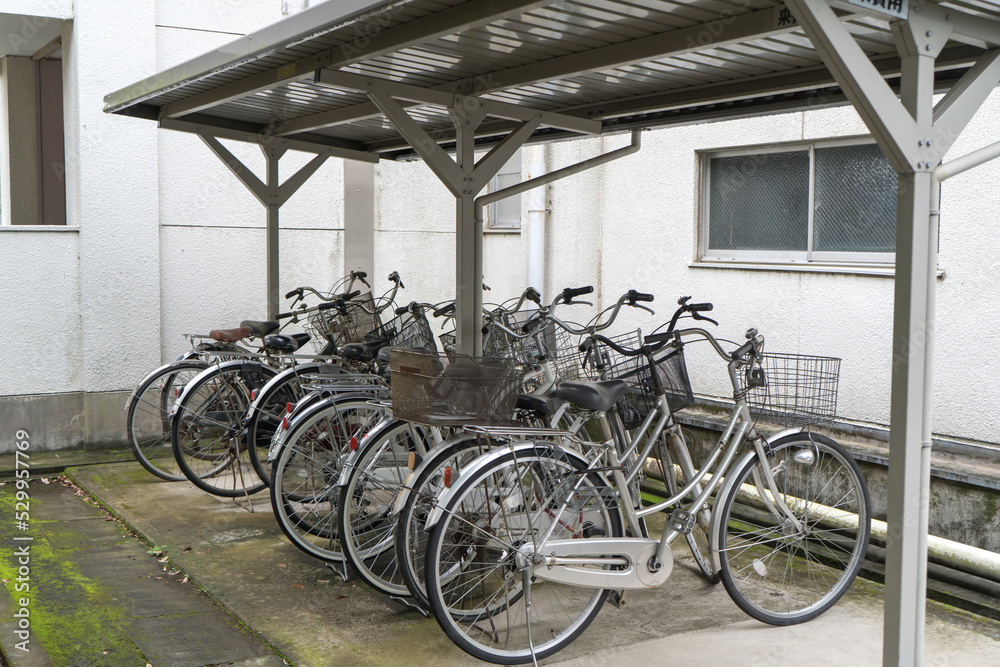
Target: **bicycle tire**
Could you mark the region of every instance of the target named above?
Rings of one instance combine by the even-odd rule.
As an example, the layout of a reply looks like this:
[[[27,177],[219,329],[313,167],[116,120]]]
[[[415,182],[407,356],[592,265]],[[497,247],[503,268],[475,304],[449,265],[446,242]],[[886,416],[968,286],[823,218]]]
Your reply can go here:
[[[560,517],[553,536],[623,536],[620,511],[606,482],[597,473],[585,473],[586,464],[580,457],[551,446],[501,454],[488,465],[461,479],[432,530],[426,554],[426,589],[438,623],[454,643],[474,657],[499,664],[521,664],[543,659],[569,644],[586,629],[599,612],[610,591],[565,585],[543,580],[536,582],[534,566],[526,559],[518,559],[520,547],[549,529],[554,508],[560,505],[553,494],[565,495],[566,486],[580,482],[579,493],[572,495],[574,508]]]
[[[338,513],[340,490],[338,486],[344,462],[349,454],[351,437],[361,440],[370,428],[382,420],[387,409],[372,404],[370,397],[346,396],[333,396],[315,404],[311,410],[300,415],[280,437],[280,449],[272,467],[270,490],[271,505],[281,530],[294,545],[304,552],[320,560],[338,562],[344,560],[339,538]]]
[[[173,405],[179,394],[191,379],[209,366],[207,362],[195,359],[176,362],[162,366],[143,379],[130,397],[127,408],[126,427],[130,447],[137,461],[151,474],[166,481],[183,481],[187,479],[176,463],[171,443],[170,416]]]
[[[445,488],[444,469],[450,467],[449,478],[459,479],[464,466],[489,449],[490,445],[480,438],[465,435],[456,441],[447,441],[429,452],[406,484],[409,488],[406,498],[396,518],[394,538],[397,567],[409,594],[420,607],[431,610],[425,587],[425,556],[429,534],[424,529],[424,525],[438,495]]]
[[[339,502],[339,533],[341,546],[347,561],[360,578],[373,588],[389,595],[410,597],[410,593],[402,576],[396,557],[394,543],[396,516],[393,511],[397,497],[409,473],[408,462],[410,453],[421,456],[427,453],[429,439],[418,425],[399,420],[388,420],[368,434],[349,463]]]
[[[728,593],[742,610],[757,620],[774,625],[789,625],[808,621],[832,607],[849,588],[861,566],[867,549],[870,527],[870,503],[867,485],[852,457],[838,443],[823,435],[800,433],[783,437],[767,446],[767,466],[773,471],[776,487],[803,528],[797,531],[792,521],[777,511],[766,495],[763,501],[759,491],[763,486],[759,457],[753,456],[736,472],[731,489],[721,501],[720,542],[721,578]]]
[[[257,362],[241,361],[212,366],[193,379],[178,399],[171,421],[171,440],[178,467],[195,486],[211,494],[223,497],[236,497],[253,494],[265,488],[250,464],[245,435],[245,417],[253,391],[263,386],[276,372],[273,368]]]
[[[273,438],[287,412],[287,405],[297,403],[307,392],[302,387],[302,379],[304,375],[316,374],[337,366],[326,362],[306,362],[292,367],[277,374],[262,388],[252,402],[248,412],[246,435],[250,462],[258,477],[266,484],[270,485],[271,469],[268,454]]]

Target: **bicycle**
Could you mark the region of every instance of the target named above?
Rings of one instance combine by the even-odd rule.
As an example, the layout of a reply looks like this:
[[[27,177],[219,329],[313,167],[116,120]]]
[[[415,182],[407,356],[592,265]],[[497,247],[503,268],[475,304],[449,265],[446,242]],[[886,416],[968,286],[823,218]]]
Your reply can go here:
[[[670,543],[693,530],[703,509],[709,510],[709,557],[729,594],[740,608],[759,621],[780,625],[805,622],[833,606],[854,580],[864,558],[869,536],[870,505],[867,487],[854,460],[837,442],[807,430],[785,431],[767,441],[757,433],[750,405],[755,400],[776,410],[831,418],[829,396],[837,390],[832,360],[800,355],[764,355],[764,338],[751,328],[745,344],[728,353],[708,330],[694,327],[647,336],[639,349],[628,349],[596,333],[589,339],[624,356],[644,356],[657,407],[628,438],[616,405],[629,390],[626,381],[563,383],[556,392],[595,410],[610,439],[583,448],[568,435],[546,441],[525,438],[483,455],[464,470],[460,480],[440,495],[426,523],[431,529],[426,555],[426,587],[436,618],[448,636],[465,651],[481,659],[502,664],[537,662],[571,643],[594,619],[610,592],[657,587],[667,580],[674,564]],[[735,402],[726,429],[701,469],[686,477],[684,487],[663,501],[642,508],[633,483],[662,432],[678,434],[654,355],[678,354],[690,338],[705,339],[726,362]],[[673,507],[660,538],[644,537],[639,519]],[[784,359],[785,387],[771,387],[772,363]],[[682,302],[672,322],[683,314],[698,316],[712,306]]]
[[[126,403],[126,432],[133,454],[141,465],[152,474],[167,481],[182,481],[187,479],[176,463],[170,439],[170,416],[174,405],[186,385],[200,372],[208,368],[212,359],[222,355],[230,359],[242,356],[252,358],[255,352],[239,344],[247,338],[262,340],[266,336],[280,330],[279,322],[243,320],[238,328],[227,330],[216,330],[207,335],[187,335],[193,346],[176,361],[157,368],[138,383]],[[358,296],[351,291],[355,281],[360,280],[366,284],[364,272],[356,271],[341,280],[332,290],[332,294],[323,294],[310,287],[301,287],[286,294],[287,299],[295,298],[291,310],[302,300],[305,292],[312,292],[323,302]],[[285,313],[286,325],[297,322],[301,311]],[[314,309],[310,320],[325,321],[325,310]],[[325,339],[323,334],[316,339]]]

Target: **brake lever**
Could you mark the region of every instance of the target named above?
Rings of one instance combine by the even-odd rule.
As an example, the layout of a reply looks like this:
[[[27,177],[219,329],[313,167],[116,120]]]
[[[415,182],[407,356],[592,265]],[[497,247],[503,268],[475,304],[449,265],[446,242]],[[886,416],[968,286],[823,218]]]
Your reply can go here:
[[[585,301],[575,300],[571,300],[569,301],[564,301],[563,304],[566,305],[577,305],[581,304],[591,306],[593,306],[593,303]]]
[[[693,319],[698,320],[707,321],[717,326],[720,324],[713,319],[708,317],[702,316],[695,312],[691,313]]]
[[[648,307],[641,305],[637,303],[629,303],[630,306],[643,309],[651,314],[655,315],[655,311]]]

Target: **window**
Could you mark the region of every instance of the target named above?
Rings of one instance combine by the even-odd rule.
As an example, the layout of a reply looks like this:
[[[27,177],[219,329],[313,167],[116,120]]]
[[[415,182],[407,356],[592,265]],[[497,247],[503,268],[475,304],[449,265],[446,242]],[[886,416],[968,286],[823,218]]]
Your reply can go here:
[[[4,194],[3,222],[15,225],[66,225],[64,140],[63,131],[63,74],[59,40],[57,39],[33,56],[8,56],[3,58],[3,85],[0,100],[5,127],[0,128],[0,152],[3,156],[1,181]]]
[[[821,142],[759,149],[709,152],[703,155],[703,174],[701,258],[710,261],[796,262],[845,262],[890,263],[894,261],[897,177],[876,144],[854,142]]]
[[[488,220],[490,229],[507,231],[512,230],[519,230],[521,226],[521,195],[515,195],[495,202],[489,205]],[[489,191],[493,192],[521,182],[521,154],[518,150],[492,179],[489,186]]]

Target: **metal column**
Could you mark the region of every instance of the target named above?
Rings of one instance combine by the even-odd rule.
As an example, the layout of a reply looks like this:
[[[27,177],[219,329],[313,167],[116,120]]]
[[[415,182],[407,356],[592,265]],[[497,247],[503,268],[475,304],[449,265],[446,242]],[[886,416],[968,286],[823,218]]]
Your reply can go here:
[[[212,135],[206,132],[197,132],[207,145],[266,208],[266,262],[265,266],[267,306],[267,317],[273,320],[280,310],[279,263],[279,209],[331,155],[331,151],[319,153],[283,183],[279,182],[279,167],[280,159],[288,149],[280,143],[260,145],[266,161],[266,184],[262,181]]]
[[[883,665],[916,665],[922,663],[926,592],[926,554],[931,436],[932,356],[937,259],[937,185],[931,173],[1000,78],[997,52],[987,52],[935,107],[934,103],[934,60],[957,27],[945,9],[933,4],[903,4],[910,12],[891,24],[901,58],[901,95],[898,99],[824,0],[787,0],[787,4],[870,130],[898,175],[895,285],[887,545]]]

